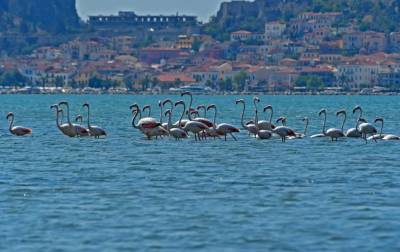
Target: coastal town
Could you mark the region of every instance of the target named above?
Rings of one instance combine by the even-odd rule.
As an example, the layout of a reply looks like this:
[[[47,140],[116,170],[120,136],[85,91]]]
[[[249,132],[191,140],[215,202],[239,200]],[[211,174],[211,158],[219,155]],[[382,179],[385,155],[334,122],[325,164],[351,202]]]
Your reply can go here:
[[[0,93],[113,93],[162,94],[186,91],[209,94],[254,93],[285,94],[396,94],[400,91],[400,32],[382,32],[372,31],[351,23],[341,24],[342,12],[304,12],[287,21],[274,20],[264,23],[264,32],[254,32],[242,29],[230,32],[229,38],[221,41],[212,37],[195,16],[180,15],[162,16],[140,16],[133,12],[121,11],[118,15],[104,16],[91,16],[86,23],[88,32],[65,41],[37,47],[27,52],[12,54],[0,47]],[[12,36],[0,34],[1,39],[14,43]]]

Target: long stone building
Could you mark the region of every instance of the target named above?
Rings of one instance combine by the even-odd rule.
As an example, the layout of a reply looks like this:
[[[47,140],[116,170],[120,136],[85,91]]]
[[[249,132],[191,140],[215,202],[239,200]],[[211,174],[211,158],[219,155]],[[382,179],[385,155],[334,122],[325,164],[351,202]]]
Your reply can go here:
[[[116,15],[110,15],[106,16],[102,15],[92,16],[89,17],[89,25],[96,28],[107,27],[128,27],[132,26],[145,27],[171,27],[188,26],[192,26],[197,25],[198,21],[196,16],[180,15],[171,15],[167,16],[161,15],[148,15],[144,16],[138,15],[134,12],[130,11],[121,11]]]

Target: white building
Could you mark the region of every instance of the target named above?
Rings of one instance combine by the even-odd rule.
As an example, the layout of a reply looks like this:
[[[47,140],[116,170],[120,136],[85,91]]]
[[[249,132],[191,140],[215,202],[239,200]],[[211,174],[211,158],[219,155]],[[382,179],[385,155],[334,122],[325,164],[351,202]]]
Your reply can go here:
[[[282,38],[283,35],[286,30],[286,24],[278,21],[273,21],[275,22],[269,22],[265,24],[265,40],[269,41],[270,40],[274,39],[278,39]]]
[[[358,60],[356,61],[350,61],[339,65],[338,68],[337,77],[339,82],[344,82],[342,83],[350,88],[355,89],[360,89],[364,87],[372,87],[377,84],[378,79],[380,70],[380,65],[375,62],[365,60],[365,61]]]

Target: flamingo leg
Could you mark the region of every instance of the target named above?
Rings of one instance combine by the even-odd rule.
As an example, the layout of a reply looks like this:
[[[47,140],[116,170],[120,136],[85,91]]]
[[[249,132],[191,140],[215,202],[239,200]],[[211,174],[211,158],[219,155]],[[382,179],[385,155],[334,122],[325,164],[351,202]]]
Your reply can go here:
[[[237,141],[237,139],[231,132],[230,134],[235,141]]]

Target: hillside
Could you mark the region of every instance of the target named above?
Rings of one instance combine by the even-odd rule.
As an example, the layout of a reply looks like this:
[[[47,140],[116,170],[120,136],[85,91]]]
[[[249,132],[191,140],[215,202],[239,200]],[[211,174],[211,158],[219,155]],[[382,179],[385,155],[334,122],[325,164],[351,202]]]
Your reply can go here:
[[[278,20],[288,20],[302,12],[308,11],[321,12],[341,12],[345,15],[341,23],[346,24],[353,22],[360,27],[361,30],[369,30],[389,32],[400,29],[400,0],[303,0],[255,0],[254,2],[244,1],[235,1],[222,3],[217,15],[211,18],[210,22],[205,27],[205,31],[217,38],[221,40],[226,39],[229,33],[236,30],[243,29],[252,31],[263,32],[265,21]]]
[[[78,17],[75,5],[75,0],[0,0],[0,31],[23,33],[33,33],[39,31],[43,31],[51,33],[61,33],[79,27],[79,17]]]

